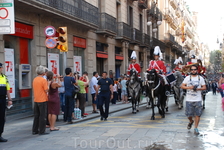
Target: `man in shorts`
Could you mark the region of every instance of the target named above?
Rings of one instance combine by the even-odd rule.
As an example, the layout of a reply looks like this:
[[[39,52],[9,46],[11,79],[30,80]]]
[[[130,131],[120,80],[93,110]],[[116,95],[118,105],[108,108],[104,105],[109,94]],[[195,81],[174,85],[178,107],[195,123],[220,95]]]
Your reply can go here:
[[[191,129],[192,126],[195,121],[195,125],[194,134],[199,135],[198,126],[202,112],[202,98],[201,94],[202,90],[206,90],[206,87],[204,79],[197,73],[198,69],[199,68],[195,65],[192,65],[190,68],[190,72],[191,74],[185,78],[181,86],[182,89],[186,89],[187,90],[186,97],[186,108],[185,113],[189,120],[189,125],[188,123],[187,129]],[[193,118],[193,117],[195,117],[194,121]]]

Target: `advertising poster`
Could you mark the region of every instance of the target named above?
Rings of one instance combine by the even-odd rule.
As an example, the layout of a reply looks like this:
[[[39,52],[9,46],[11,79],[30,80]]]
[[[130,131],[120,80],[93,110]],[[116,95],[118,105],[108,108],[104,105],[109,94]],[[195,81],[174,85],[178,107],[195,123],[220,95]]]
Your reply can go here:
[[[5,70],[5,75],[7,76],[10,86],[10,94],[11,98],[15,98],[15,74],[14,59],[14,49],[11,49],[5,48],[5,66],[4,64]]]
[[[48,54],[48,67],[49,71],[51,71],[55,74],[59,74],[59,54],[49,53]]]
[[[73,57],[74,61],[74,72],[79,72],[80,76],[82,73],[82,62],[81,64],[82,60],[82,57],[80,56],[75,56]]]

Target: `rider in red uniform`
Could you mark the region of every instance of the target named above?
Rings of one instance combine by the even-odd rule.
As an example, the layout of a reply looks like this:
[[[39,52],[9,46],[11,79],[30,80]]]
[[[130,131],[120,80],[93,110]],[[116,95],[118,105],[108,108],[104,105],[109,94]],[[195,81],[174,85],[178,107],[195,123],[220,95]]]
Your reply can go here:
[[[157,72],[163,79],[165,83],[166,91],[166,93],[167,97],[170,93],[169,88],[169,84],[166,78],[166,76],[165,76],[167,71],[166,70],[166,66],[165,66],[163,61],[161,60],[162,58],[163,60],[161,51],[159,47],[160,46],[156,46],[154,49],[154,60],[152,60],[149,62],[149,66],[148,70],[151,71],[149,70],[155,69]]]
[[[135,69],[138,75],[139,81],[141,85],[142,88],[141,75],[140,77],[141,69],[141,68],[139,64],[137,63],[136,62],[136,57],[137,59],[136,53],[137,52],[133,51],[131,57],[131,64],[129,64],[128,68],[128,72],[127,73],[129,77],[130,75],[130,71],[133,67]],[[128,87],[127,90],[128,99],[130,99],[129,94]],[[129,83],[129,79],[126,83],[126,87]]]
[[[181,71],[181,68],[178,66],[182,65],[180,64],[183,63],[182,58],[180,56],[179,58],[175,60],[174,64],[176,65],[174,69],[173,68],[173,73],[176,71]]]

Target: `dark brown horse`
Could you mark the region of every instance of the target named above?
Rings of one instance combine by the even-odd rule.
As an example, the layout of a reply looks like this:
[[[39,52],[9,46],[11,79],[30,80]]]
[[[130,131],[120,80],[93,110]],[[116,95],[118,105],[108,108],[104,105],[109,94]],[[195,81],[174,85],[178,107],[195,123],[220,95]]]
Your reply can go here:
[[[163,80],[157,73],[155,69],[153,69],[151,70],[146,72],[146,90],[148,97],[149,97],[152,109],[152,113],[151,120],[155,120],[154,106],[156,105],[158,107],[159,113],[163,119],[164,117],[165,119],[165,109],[167,97],[165,94],[165,85]],[[156,98],[158,99],[156,103],[155,101],[155,97]]]

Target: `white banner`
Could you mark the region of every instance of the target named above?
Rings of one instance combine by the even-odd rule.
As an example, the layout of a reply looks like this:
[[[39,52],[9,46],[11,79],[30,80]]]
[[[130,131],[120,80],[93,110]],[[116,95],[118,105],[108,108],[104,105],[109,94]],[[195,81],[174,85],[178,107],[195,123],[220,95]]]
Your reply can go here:
[[[82,73],[82,57],[80,56],[75,56],[73,57],[74,63],[74,72],[79,72],[80,76]]]
[[[5,48],[5,73],[8,79],[10,86],[10,94],[11,98],[15,98],[15,74],[14,59],[14,49],[11,49]]]
[[[48,67],[49,71],[51,71],[55,74],[59,74],[59,54],[49,53],[48,54]]]

